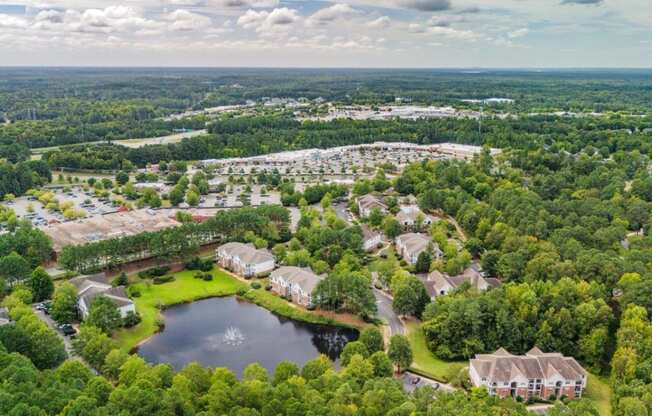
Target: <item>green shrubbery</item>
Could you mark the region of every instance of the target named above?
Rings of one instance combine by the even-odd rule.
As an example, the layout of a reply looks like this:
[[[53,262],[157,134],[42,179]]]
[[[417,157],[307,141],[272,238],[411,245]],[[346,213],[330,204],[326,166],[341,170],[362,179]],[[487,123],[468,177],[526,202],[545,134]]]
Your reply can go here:
[[[142,279],[158,277],[162,276],[169,272],[171,270],[169,266],[159,266],[144,270],[138,273],[138,276]]]
[[[175,277],[172,275],[167,275],[163,276],[158,276],[153,278],[152,280],[153,284],[158,285],[171,282],[175,280]]]

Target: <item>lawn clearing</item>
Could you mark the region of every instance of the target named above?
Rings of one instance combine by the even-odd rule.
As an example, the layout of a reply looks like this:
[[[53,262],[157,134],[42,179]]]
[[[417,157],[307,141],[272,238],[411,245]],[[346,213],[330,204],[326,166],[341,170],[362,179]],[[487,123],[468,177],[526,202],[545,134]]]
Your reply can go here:
[[[607,379],[593,374],[589,374],[587,388],[584,394],[584,397],[595,404],[601,416],[611,416],[611,400],[612,390]]]
[[[415,372],[442,382],[447,382],[450,373],[454,368],[461,369],[469,364],[466,362],[449,362],[441,360],[434,356],[427,346],[425,338],[421,330],[419,321],[410,321],[406,323],[407,336],[413,351],[413,365],[409,368]]]
[[[211,281],[206,281],[194,278],[195,271],[182,271],[174,274],[175,281],[156,286],[149,281],[134,284],[140,289],[141,296],[133,299],[137,309],[142,318],[142,322],[134,328],[119,330],[114,336],[122,350],[130,351],[141,342],[157,332],[159,328],[160,308],[182,303],[190,302],[210,297],[234,295],[239,289],[247,286],[222,270],[215,268],[211,272],[215,278]]]

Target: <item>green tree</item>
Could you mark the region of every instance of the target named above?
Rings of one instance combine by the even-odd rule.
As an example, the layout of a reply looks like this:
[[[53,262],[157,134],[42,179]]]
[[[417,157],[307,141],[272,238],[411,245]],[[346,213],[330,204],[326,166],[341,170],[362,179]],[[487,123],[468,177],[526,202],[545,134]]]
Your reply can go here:
[[[365,358],[369,358],[369,351],[364,343],[357,341],[353,341],[346,344],[340,356],[340,359],[343,366],[347,366],[353,356],[357,354]]]
[[[199,194],[192,190],[189,190],[186,194],[186,202],[191,206],[198,206],[200,201],[200,197]]]
[[[415,267],[415,271],[418,273],[427,273],[430,271],[430,267],[432,262],[432,256],[429,251],[425,250],[418,255],[417,261]]]
[[[30,276],[31,268],[27,260],[26,260],[16,252],[14,251],[8,255],[0,258],[0,277],[4,278],[8,283],[12,286],[26,279]]]
[[[105,333],[109,335],[116,329],[120,327],[122,323],[122,319],[119,311],[116,305],[112,300],[105,296],[97,296],[92,302],[90,306],[88,315],[86,319],[86,323],[96,327]]]
[[[360,334],[359,341],[363,343],[366,346],[369,353],[374,353],[380,351],[384,351],[384,342],[382,334],[378,328],[369,326],[362,330]]]
[[[391,377],[393,372],[392,362],[384,351],[378,351],[369,356],[369,362],[372,364],[375,377]]]
[[[116,182],[120,185],[125,185],[129,180],[129,175],[128,173],[124,171],[121,171],[117,173],[115,178]]]
[[[54,285],[52,280],[48,274],[43,267],[38,267],[32,272],[29,285],[32,292],[33,297],[33,301],[38,302],[48,299],[50,299],[54,291]]]
[[[393,240],[397,237],[402,233],[402,226],[394,216],[388,215],[383,221],[383,230],[388,239]]]
[[[399,373],[408,368],[412,365],[413,357],[412,350],[408,340],[404,335],[397,334],[391,337],[387,355],[394,365],[396,366]]]
[[[54,320],[60,323],[70,323],[75,321],[78,319],[77,296],[77,289],[71,284],[66,282],[60,285],[54,292],[51,311],[51,314]]]

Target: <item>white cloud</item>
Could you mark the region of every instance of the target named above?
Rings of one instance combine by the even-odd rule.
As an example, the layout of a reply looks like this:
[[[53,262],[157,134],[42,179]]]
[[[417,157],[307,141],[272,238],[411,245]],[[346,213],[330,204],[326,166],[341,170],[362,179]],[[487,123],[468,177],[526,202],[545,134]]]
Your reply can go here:
[[[437,27],[447,27],[454,23],[459,23],[465,20],[464,16],[458,15],[446,15],[444,16],[432,16],[428,23],[430,26]]]
[[[408,31],[411,33],[423,33],[425,32],[425,28],[423,28],[420,24],[416,23],[410,23],[408,26]]]
[[[367,26],[371,28],[385,28],[389,27],[391,23],[391,19],[387,16],[383,16],[378,18],[367,23]]]
[[[266,33],[285,30],[288,27],[300,19],[297,10],[286,8],[286,7],[274,9],[272,12],[260,11],[260,12],[250,9],[238,19],[236,24],[246,29],[254,29],[260,33]]]
[[[169,27],[171,31],[191,31],[205,28],[211,25],[211,19],[205,16],[185,10],[178,9],[166,15],[166,20],[170,21],[171,23]]]
[[[448,27],[432,27],[428,29],[428,33],[439,35],[452,39],[464,40],[469,41],[473,41],[477,40],[481,37],[474,32],[466,30],[461,30],[455,29]]]
[[[325,25],[342,18],[358,13],[358,11],[347,4],[342,3],[338,3],[326,8],[321,9],[316,12],[310,16],[307,22],[311,25]]]
[[[529,33],[529,29],[527,28],[522,28],[508,33],[507,36],[511,39],[519,38],[525,36]]]
[[[212,6],[227,8],[273,8],[279,5],[279,0],[209,0],[209,5]]]
[[[5,14],[0,14],[0,28],[23,28],[27,27],[28,23],[27,21],[21,18]]]

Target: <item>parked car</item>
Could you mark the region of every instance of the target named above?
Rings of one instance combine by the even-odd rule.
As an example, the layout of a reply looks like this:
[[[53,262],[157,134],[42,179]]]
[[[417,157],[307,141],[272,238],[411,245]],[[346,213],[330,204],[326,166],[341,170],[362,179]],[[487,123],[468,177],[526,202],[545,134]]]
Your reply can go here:
[[[76,330],[74,328],[71,324],[62,324],[58,326],[58,328],[64,335],[68,336],[76,334]]]
[[[421,380],[421,378],[419,377],[413,377],[410,381],[412,385],[418,385]]]

